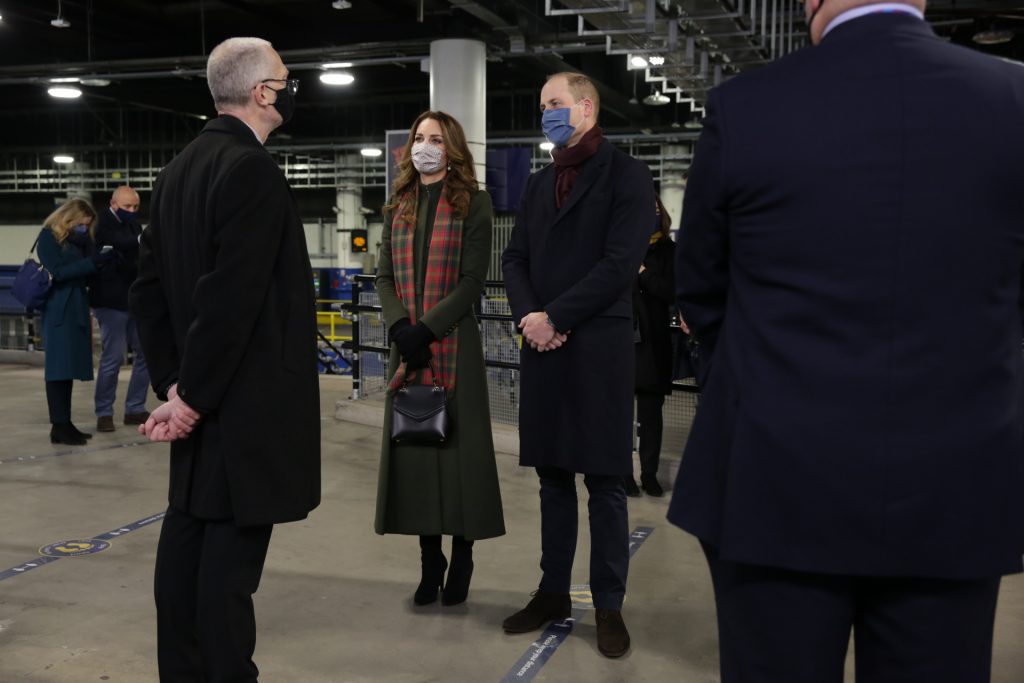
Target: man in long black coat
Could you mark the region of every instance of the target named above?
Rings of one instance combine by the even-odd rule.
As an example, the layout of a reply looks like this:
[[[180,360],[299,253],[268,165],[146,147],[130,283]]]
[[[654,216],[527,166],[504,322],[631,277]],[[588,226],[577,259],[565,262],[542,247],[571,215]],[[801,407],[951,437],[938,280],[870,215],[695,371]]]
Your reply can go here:
[[[161,681],[256,681],[258,672],[252,658],[256,640],[252,596],[258,586],[273,524],[303,519],[320,501],[319,398],[315,351],[315,314],[311,270],[299,215],[284,174],[262,146],[268,134],[290,116],[297,85],[270,44],[255,38],[235,38],[220,44],[209,57],[207,76],[219,117],[207,124],[200,136],[169,164],[157,179],[152,199],[152,221],[141,237],[140,276],[131,289],[131,309],[137,321],[156,393],[172,400],[157,409],[144,427],[150,438],[172,440],[169,504],[158,545],[155,589],[158,619],[158,654]]]
[[[1024,251],[1024,183],[1017,169],[1024,154],[1024,69],[939,40],[922,18],[923,3],[877,7],[859,0],[807,0],[814,45],[752,74],[738,77],[712,92],[687,189],[677,260],[678,305],[700,344],[705,388],[675,488],[669,519],[702,539],[711,568],[719,617],[722,682],[839,683],[852,627],[855,634],[857,681],[983,683],[989,680],[994,612],[1001,575],[1021,571],[1024,533],[1024,369],[1021,352]]]
[[[528,632],[570,614],[569,588],[577,534],[576,473],[583,473],[589,493],[591,536],[590,584],[597,613],[598,649],[607,656],[620,656],[629,649],[629,636],[621,616],[628,569],[628,519],[622,477],[631,472],[634,366],[631,285],[648,245],[654,194],[650,172],[645,165],[613,147],[596,127],[600,99],[591,81],[581,74],[567,73],[552,75],[540,93],[545,133],[556,146],[553,163],[531,176],[524,191],[511,239],[501,259],[510,308],[525,338],[521,355],[520,464],[537,468],[541,489],[542,539],[542,578],[538,591],[527,607],[504,621],[508,633]]]

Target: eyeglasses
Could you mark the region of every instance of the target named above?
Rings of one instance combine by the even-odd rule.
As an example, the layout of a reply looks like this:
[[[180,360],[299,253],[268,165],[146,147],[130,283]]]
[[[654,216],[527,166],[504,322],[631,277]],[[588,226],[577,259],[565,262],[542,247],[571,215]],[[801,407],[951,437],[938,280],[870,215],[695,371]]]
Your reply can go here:
[[[299,79],[289,79],[269,78],[259,81],[259,84],[263,84],[269,82],[280,82],[285,83],[285,87],[291,95],[296,95],[299,84]]]

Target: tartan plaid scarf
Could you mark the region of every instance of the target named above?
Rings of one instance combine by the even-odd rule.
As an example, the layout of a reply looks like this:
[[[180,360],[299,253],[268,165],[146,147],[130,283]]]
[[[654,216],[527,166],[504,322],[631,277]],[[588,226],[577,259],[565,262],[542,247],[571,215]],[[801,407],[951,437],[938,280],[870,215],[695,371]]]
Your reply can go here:
[[[422,307],[425,314],[456,288],[459,279],[461,255],[463,220],[454,218],[452,208],[446,199],[442,187],[427,255]],[[415,205],[418,193],[410,192],[404,196],[394,214],[391,230],[392,258],[397,294],[410,315],[410,322],[416,324],[416,277],[414,259],[414,231],[416,223],[401,219],[409,201]],[[456,380],[457,334],[451,334],[431,344],[432,364],[440,383],[450,392],[454,392]],[[430,368],[425,368],[420,372],[414,371],[409,380],[427,384],[432,383],[433,379]],[[404,361],[389,384],[390,389],[396,389],[404,383],[406,371]]]

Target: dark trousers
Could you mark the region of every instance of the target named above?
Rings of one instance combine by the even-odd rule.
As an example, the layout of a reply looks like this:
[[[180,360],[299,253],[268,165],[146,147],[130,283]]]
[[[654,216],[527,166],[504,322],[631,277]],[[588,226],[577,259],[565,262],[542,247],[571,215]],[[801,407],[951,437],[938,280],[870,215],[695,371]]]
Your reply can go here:
[[[660,393],[638,392],[636,396],[637,408],[637,419],[639,426],[639,455],[642,475],[656,475],[659,468],[663,428],[662,408],[665,400],[665,395]]]
[[[994,618],[1000,579],[968,580],[857,577],[813,574],[720,560],[715,548],[705,545],[714,587],[718,617],[722,683],[842,683],[851,628],[855,639],[856,683],[987,683],[990,679]]]
[[[156,558],[155,590],[158,636],[158,664],[161,683],[247,683],[257,681],[258,670],[252,658],[255,648],[256,629],[252,596],[258,588],[273,526],[238,527],[230,520],[203,520],[170,507],[163,521]]]
[[[45,385],[49,416],[51,424],[63,424],[71,422],[71,405],[73,380],[59,380],[57,381],[47,381]]]
[[[590,585],[595,607],[603,609],[621,609],[625,593],[629,561],[629,534],[626,497],[620,476],[588,475],[583,478],[589,493],[588,505],[591,542],[590,571]],[[575,473],[557,468],[537,467],[537,472],[540,478],[540,492],[542,525],[541,592],[569,594],[571,582],[571,572],[575,554],[578,526],[578,515]]]

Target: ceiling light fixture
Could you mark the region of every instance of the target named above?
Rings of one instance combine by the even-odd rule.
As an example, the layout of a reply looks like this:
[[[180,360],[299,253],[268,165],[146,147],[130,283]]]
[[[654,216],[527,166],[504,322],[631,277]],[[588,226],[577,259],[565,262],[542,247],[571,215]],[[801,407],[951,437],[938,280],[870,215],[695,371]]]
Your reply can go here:
[[[549,152],[554,149],[554,145],[551,141],[540,142],[539,147],[541,149]]]
[[[655,66],[662,66],[665,62],[665,58],[662,56],[653,55],[648,58],[650,65]]]
[[[354,76],[346,72],[327,72],[320,75],[320,81],[329,85],[349,85],[353,83],[355,79]]]
[[[325,63],[321,65],[321,68],[326,69],[330,69],[341,68],[339,69],[349,68],[353,66],[353,62],[332,62],[330,63]]]
[[[58,77],[49,79],[49,82],[54,84],[67,83],[78,83],[80,78],[74,77]]]
[[[48,94],[53,97],[64,99],[74,99],[79,97],[82,95],[82,91],[78,87],[62,86],[55,87],[48,88]]]
[[[98,87],[105,87],[110,85],[111,81],[107,79],[99,78],[84,78],[80,81],[82,85]]]
[[[670,98],[656,90],[652,93],[643,99],[644,104],[652,106],[660,106],[668,104],[671,102]]]
[[[58,9],[56,18],[50,21],[51,26],[58,28],[67,28],[71,26],[70,22],[63,18],[62,13],[61,0],[58,0]]]
[[[635,68],[644,68],[648,66],[647,60],[643,56],[635,55],[630,58],[630,65]]]
[[[360,154],[365,157],[372,158],[379,157],[384,153],[379,148],[367,147],[360,150]]]
[[[1014,32],[1007,29],[994,29],[976,32],[972,38],[973,42],[982,45],[994,45],[1007,43],[1013,40],[1014,36]]]
[[[337,10],[341,10],[348,9],[352,7],[352,3],[347,0],[333,0],[331,4],[332,8]]]
[[[702,122],[698,119],[690,119],[683,124],[686,129],[695,130],[699,130],[703,128]]]
[[[74,157],[69,155],[55,155],[53,158],[53,162],[61,164],[69,164],[74,162]]]

